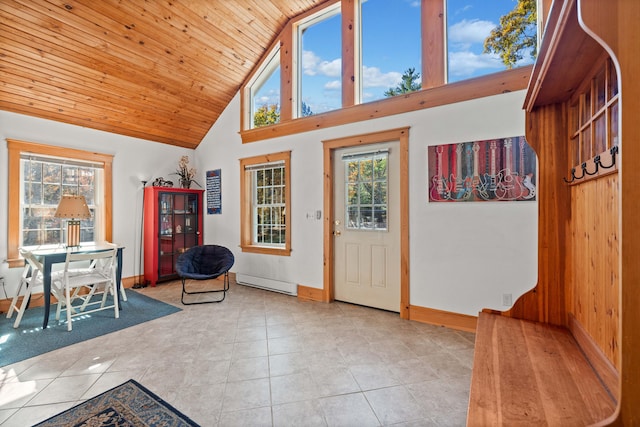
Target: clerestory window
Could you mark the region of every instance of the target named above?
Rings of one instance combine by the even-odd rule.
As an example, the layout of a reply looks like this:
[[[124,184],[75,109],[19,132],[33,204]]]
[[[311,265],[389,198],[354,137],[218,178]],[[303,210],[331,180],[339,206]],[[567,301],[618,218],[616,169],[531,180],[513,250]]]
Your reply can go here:
[[[296,27],[298,68],[297,66],[298,101],[296,105],[295,117],[303,117],[338,109],[342,107],[342,50],[340,2],[297,23]]]
[[[491,80],[488,75],[532,64],[537,50],[536,0],[497,0],[489,2],[482,0],[357,0],[353,1],[331,1],[329,5],[321,5],[288,23],[274,42],[280,55],[267,54],[242,88],[242,130],[243,143],[272,137],[277,134],[258,131],[257,127],[267,124],[278,124],[278,135],[296,133],[346,122],[334,112],[349,107],[349,122],[384,116],[429,107],[423,98],[416,105],[407,93],[422,92],[421,98],[430,97],[424,90],[472,79],[462,92],[471,94],[478,93],[475,84],[488,97],[488,86],[496,93],[521,89],[522,73],[512,72]],[[261,104],[255,101],[259,98],[269,99],[267,86],[276,87],[279,78],[280,104],[269,100],[265,111],[278,119],[266,120],[257,125],[253,118]],[[321,114],[325,117],[293,125],[289,122]],[[397,98],[388,104],[373,105],[367,110],[366,103]],[[439,92],[439,99],[447,100],[442,95],[449,92]],[[396,99],[403,94],[407,102]],[[487,75],[486,81],[475,78]],[[452,88],[451,94],[461,93]]]
[[[280,90],[280,50],[277,46],[267,58],[266,64],[256,76],[250,87],[251,110],[250,113],[252,128],[256,128],[273,124],[280,122],[281,95]]]

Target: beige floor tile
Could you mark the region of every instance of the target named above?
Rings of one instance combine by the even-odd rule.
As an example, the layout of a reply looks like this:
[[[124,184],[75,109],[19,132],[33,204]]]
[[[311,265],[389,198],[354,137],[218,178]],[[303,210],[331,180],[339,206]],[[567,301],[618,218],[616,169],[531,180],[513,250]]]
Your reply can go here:
[[[280,354],[269,356],[269,368],[271,377],[292,374],[297,372],[306,371],[309,365],[308,360],[305,360],[303,353],[299,352],[297,353],[292,353]]]
[[[308,371],[305,371],[271,378],[271,392],[273,404],[280,404],[313,399],[319,397],[319,393],[318,388]]]
[[[70,377],[60,377],[55,379],[50,383],[32,399],[28,402],[26,406],[46,405],[62,402],[71,402],[80,400],[85,393],[99,378],[100,374],[89,374]]]
[[[268,352],[267,339],[264,340],[255,341],[239,342],[235,343],[233,349],[233,354],[232,356],[234,359],[267,356]]]
[[[232,412],[247,409],[269,406],[271,405],[271,397],[269,379],[266,378],[227,383],[223,399],[222,412]]]
[[[102,373],[108,370],[108,369],[113,363],[117,357],[117,355],[110,352],[96,351],[80,358],[67,369],[60,374],[60,376],[72,376],[90,374]]]
[[[328,426],[345,426],[343,427],[354,426],[364,427],[371,426],[378,426],[382,424],[379,421],[366,399],[362,393],[351,394],[328,397],[320,399],[326,421]]]
[[[31,426],[47,419],[76,405],[76,402],[65,402],[31,407],[24,407],[17,411],[10,417],[6,421],[2,423],[2,427],[20,427]]]
[[[394,374],[387,363],[374,363],[374,364],[353,365],[349,369],[362,391],[372,390],[385,387],[389,387],[399,385],[402,383]]]
[[[184,306],[180,303],[180,282],[169,282],[138,290],[143,294],[179,306],[180,312],[0,368],[0,426],[5,427],[31,425],[115,386],[133,378],[202,426],[343,426],[394,425],[407,427],[465,425],[475,334],[400,319],[397,314],[339,302],[330,304],[298,301],[295,297],[233,284],[226,300],[220,304]]]
[[[0,409],[18,409],[24,406],[51,383],[54,379],[44,379],[42,380],[35,380],[13,381],[6,383],[4,383],[0,389]]]
[[[219,426],[230,427],[267,427],[272,426],[271,408],[267,407],[263,407],[261,408],[257,408],[232,412],[223,413],[220,419]],[[207,425],[204,423],[203,427]]]
[[[231,363],[228,374],[228,381],[231,382],[241,381],[250,379],[267,378],[269,377],[269,361],[268,357],[258,357],[252,358],[234,359]]]
[[[19,410],[15,408],[11,409],[0,409],[0,425],[2,425],[9,418]]]
[[[299,352],[304,350],[304,342],[299,336],[295,335],[293,336],[289,336],[278,338],[269,339],[268,346],[269,355],[273,355],[291,353]]]
[[[389,425],[404,422],[418,420],[422,419],[425,415],[422,405],[418,402],[404,386],[391,387],[368,391],[364,393],[367,400],[380,421],[384,425]]]
[[[116,371],[118,372],[105,373],[99,377],[96,381],[81,397],[82,400],[90,399],[123,383],[131,379],[133,379],[140,382],[144,372],[124,371]]]
[[[210,426],[217,426],[220,418],[226,384],[222,383],[218,384],[201,386],[187,386],[174,390],[167,394],[166,401],[184,414],[203,427]]]
[[[272,406],[273,423],[274,427],[298,427],[302,426],[309,427],[322,427],[327,426],[321,404],[318,400],[311,400],[307,401],[276,405]]]
[[[309,370],[316,385],[318,390],[319,396],[325,397],[328,396],[352,393],[361,391],[359,386],[348,368],[344,367],[339,367],[337,368],[310,368]]]

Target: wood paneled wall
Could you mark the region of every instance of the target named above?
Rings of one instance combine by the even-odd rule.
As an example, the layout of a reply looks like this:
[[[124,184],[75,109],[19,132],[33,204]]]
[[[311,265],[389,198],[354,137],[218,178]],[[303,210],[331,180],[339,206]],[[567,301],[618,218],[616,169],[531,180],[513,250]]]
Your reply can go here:
[[[582,183],[571,188],[571,258],[568,263],[569,271],[568,291],[571,296],[567,310],[583,327],[614,366],[620,370],[618,333],[619,325],[619,280],[618,276],[619,264],[619,182],[617,173],[602,178]]]

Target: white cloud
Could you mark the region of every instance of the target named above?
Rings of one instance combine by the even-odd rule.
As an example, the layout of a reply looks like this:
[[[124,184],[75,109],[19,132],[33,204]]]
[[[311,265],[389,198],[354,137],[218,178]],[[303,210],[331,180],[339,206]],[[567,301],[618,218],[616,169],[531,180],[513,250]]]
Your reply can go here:
[[[318,74],[330,77],[337,77],[341,75],[341,60],[340,58],[329,61],[323,60],[312,51],[302,51],[302,69],[304,74],[307,75],[314,76]]]
[[[473,6],[471,5],[466,5],[461,8],[457,9],[454,13],[454,15],[457,15],[461,13],[464,13],[473,8]]]
[[[324,85],[324,89],[327,90],[341,90],[341,81],[339,80],[332,80]]]
[[[465,19],[450,26],[448,32],[448,37],[450,42],[464,44],[483,43],[490,33],[497,25],[489,21],[475,19],[469,20]]]
[[[302,70],[304,74],[314,76],[312,75],[316,75],[316,71],[317,65],[320,61],[320,58],[314,53],[310,51],[304,51],[303,49],[302,56]]]
[[[318,71],[319,73],[328,77],[341,77],[341,59],[339,58],[331,61],[322,61],[318,66]]]
[[[498,70],[504,68],[504,66],[497,55],[493,54],[477,54],[467,51],[461,52],[449,52],[449,74],[452,76],[469,76],[481,69],[494,69]]]
[[[402,81],[402,73],[393,71],[386,73],[382,73],[379,68],[363,66],[363,80],[364,88],[379,87],[387,88],[394,87]]]

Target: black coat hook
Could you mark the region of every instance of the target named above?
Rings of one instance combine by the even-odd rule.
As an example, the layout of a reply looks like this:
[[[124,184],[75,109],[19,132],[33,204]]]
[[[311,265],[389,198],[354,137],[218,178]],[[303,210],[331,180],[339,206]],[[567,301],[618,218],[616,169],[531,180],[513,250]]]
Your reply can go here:
[[[583,171],[583,176],[588,175],[588,176],[592,176],[598,173],[598,168],[600,156],[598,154],[594,159],[595,167],[595,171],[590,173],[587,169],[587,162],[583,162],[581,166],[581,167]]]
[[[575,168],[572,168],[571,171],[571,180],[567,180],[567,179],[563,177],[563,180],[567,183],[569,184],[576,180],[575,172]]]
[[[616,163],[616,154],[617,156],[619,150],[617,146],[612,146],[610,150],[611,158],[612,160],[610,165],[606,166],[601,163],[599,156],[597,156],[598,160],[597,161],[600,166],[604,169],[608,169],[613,167]]]

